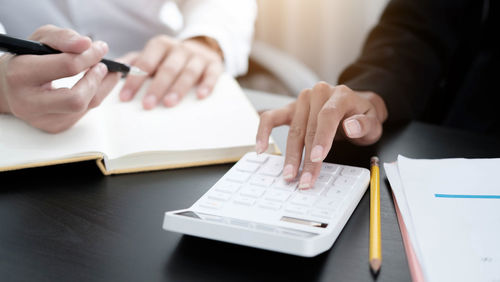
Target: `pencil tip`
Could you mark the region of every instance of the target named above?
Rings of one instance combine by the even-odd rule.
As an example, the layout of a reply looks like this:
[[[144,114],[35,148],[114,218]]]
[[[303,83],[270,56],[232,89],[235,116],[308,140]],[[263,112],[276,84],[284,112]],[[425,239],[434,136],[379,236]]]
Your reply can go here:
[[[377,274],[379,271],[381,267],[382,261],[383,260],[379,259],[375,258],[377,259],[371,259],[369,263],[370,265],[370,267],[375,274]]]

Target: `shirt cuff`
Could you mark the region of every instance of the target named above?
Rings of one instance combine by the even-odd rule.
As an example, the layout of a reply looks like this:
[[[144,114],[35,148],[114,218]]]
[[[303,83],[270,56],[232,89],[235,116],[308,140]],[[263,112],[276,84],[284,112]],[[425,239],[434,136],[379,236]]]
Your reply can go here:
[[[183,40],[194,37],[203,36],[210,37],[216,41],[222,51],[224,58],[225,72],[233,76],[243,74],[247,71],[248,65],[248,58],[250,51],[250,46],[241,46],[246,44],[241,44],[239,46],[231,39],[230,35],[226,34],[217,27],[204,27],[190,26],[181,31],[177,37],[178,39]]]

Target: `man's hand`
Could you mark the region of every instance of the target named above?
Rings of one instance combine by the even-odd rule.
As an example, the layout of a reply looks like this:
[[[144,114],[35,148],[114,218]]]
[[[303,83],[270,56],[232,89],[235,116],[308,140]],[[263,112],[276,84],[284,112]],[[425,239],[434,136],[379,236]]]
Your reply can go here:
[[[342,85],[333,87],[324,82],[319,82],[311,89],[303,90],[296,101],[283,108],[262,113],[257,136],[257,153],[266,151],[268,144],[268,139],[273,128],[285,124],[290,125],[287,144],[285,163],[282,176],[287,180],[296,179],[302,158],[303,150],[305,148],[304,164],[299,183],[299,189],[307,189],[313,187],[321,168],[321,164],[328,154],[338,130],[339,125],[344,137],[356,144],[363,145],[368,145],[377,141],[382,133],[382,123],[387,119],[387,110],[384,102],[381,97],[372,92],[358,92]]]
[[[119,73],[107,74],[107,67],[99,62],[108,51],[108,45],[102,41],[93,42],[87,37],[82,36],[69,29],[62,29],[49,24],[38,29],[28,39],[42,42],[64,53],[49,55],[21,55],[17,56],[6,54],[0,57],[0,113],[12,114],[33,126],[48,132],[55,133],[66,130],[79,120],[88,110],[99,105],[119,79]],[[86,70],[86,73],[73,88],[53,89],[51,82],[57,79],[78,74]]]
[[[142,101],[144,109],[151,109],[160,104],[169,107],[176,106],[192,87],[197,87],[197,97],[201,99],[209,95],[212,91],[218,77],[223,72],[223,62],[221,52],[216,48],[207,44],[203,38],[194,38],[183,41],[179,41],[164,35],[152,38],[146,45],[142,52],[136,54],[132,64],[147,72],[153,79]],[[129,76],[126,81],[121,91],[120,95],[121,101],[128,101],[132,99],[145,81],[147,77]]]

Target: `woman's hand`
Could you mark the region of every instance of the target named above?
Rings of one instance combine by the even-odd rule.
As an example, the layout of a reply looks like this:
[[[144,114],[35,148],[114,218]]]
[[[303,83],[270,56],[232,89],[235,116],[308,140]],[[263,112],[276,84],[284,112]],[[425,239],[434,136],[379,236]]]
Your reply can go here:
[[[55,133],[66,130],[79,120],[88,110],[99,105],[119,79],[119,73],[107,74],[107,67],[99,62],[108,51],[108,45],[102,41],[93,42],[87,37],[82,36],[72,30],[59,28],[51,25],[46,25],[37,29],[28,39],[40,41],[64,53],[40,56],[36,55],[21,55],[17,56],[6,54],[0,57],[0,113],[12,114],[33,126],[48,132]],[[52,89],[51,81],[61,78],[75,75],[85,71],[85,75],[71,88]]]
[[[382,133],[382,123],[387,119],[387,110],[384,102],[381,97],[372,92],[359,92],[342,85],[334,87],[324,82],[319,82],[311,89],[303,90],[296,101],[283,108],[262,113],[257,136],[257,152],[262,153],[267,149],[269,136],[273,128],[285,124],[290,125],[287,143],[285,162],[282,176],[287,180],[296,179],[302,158],[303,151],[305,147],[304,165],[299,182],[299,189],[307,189],[313,187],[321,168],[321,164],[328,154],[340,125],[340,131],[344,137],[356,144],[367,145],[374,143],[379,139]]]
[[[152,38],[146,45],[142,52],[136,54],[132,64],[147,72],[153,79],[142,101],[144,109],[151,109],[160,104],[170,107],[175,106],[188,92],[193,87],[197,87],[197,98],[204,98],[210,94],[216,82],[218,77],[223,72],[223,63],[222,54],[216,45],[206,43],[208,39],[202,37],[189,39],[184,41],[180,41],[164,35]],[[120,95],[121,101],[128,101],[132,99],[145,81],[147,77],[129,76],[126,81],[124,86],[121,91]]]

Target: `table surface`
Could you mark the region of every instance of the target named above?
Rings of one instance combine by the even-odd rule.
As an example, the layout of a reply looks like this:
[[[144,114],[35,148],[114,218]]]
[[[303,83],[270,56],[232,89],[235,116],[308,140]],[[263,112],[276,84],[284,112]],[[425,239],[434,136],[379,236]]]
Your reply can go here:
[[[332,248],[328,251],[314,258],[304,258],[229,244],[163,231],[161,227],[165,211],[189,207],[230,168],[232,164],[103,177],[93,162],[80,163],[0,173],[0,281],[115,281],[210,280],[253,281],[257,280],[318,281],[409,281],[410,275],[388,183],[382,169],[381,196],[381,210],[383,265],[378,277],[371,276],[368,264],[369,207],[369,192],[365,194]],[[423,158],[468,157],[500,157],[500,141],[495,138],[413,122],[387,130],[380,142],[369,147],[357,147],[345,142],[336,142],[327,160],[331,162],[368,167],[369,157],[376,154],[385,162],[396,160],[398,153],[408,157]]]

